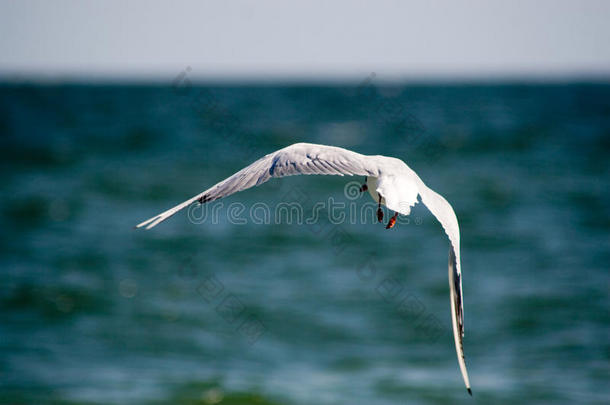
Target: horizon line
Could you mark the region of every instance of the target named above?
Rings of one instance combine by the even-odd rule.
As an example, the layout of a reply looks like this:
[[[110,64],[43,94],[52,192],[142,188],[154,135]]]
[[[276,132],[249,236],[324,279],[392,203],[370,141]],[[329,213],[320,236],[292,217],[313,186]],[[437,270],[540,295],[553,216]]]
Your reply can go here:
[[[370,81],[382,86],[391,85],[462,84],[554,84],[577,83],[610,84],[610,72],[581,72],[561,73],[557,72],[535,73],[503,73],[431,74],[399,74],[377,73],[372,71],[365,74],[348,73],[342,74],[322,74],[316,75],[282,74],[189,74],[188,79],[191,86],[220,85],[228,84],[236,85],[352,85]],[[150,73],[138,74],[113,74],[109,73],[89,74],[62,73],[44,74],[30,72],[26,73],[0,71],[0,84],[63,85],[172,85],[183,72],[178,72],[174,75]]]

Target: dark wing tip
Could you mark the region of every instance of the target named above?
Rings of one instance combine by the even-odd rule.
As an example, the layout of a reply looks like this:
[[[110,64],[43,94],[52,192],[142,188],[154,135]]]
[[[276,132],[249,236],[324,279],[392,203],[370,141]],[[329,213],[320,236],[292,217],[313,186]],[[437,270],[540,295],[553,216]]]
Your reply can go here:
[[[473,395],[471,389],[472,388],[467,388],[467,390],[470,396],[472,396]]]

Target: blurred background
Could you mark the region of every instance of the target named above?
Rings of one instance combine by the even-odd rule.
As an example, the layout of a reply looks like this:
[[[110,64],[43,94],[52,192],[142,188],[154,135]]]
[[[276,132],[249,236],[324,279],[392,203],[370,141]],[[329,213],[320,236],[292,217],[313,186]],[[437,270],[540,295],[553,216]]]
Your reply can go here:
[[[0,403],[106,404],[115,403],[235,404],[323,404],[568,403],[607,404],[610,398],[610,232],[610,51],[609,4],[601,1],[474,2],[350,2],[287,4],[280,2],[80,2],[0,2],[0,162],[2,180],[0,214]],[[360,208],[371,199],[344,194],[349,177],[304,177],[280,179],[214,203],[218,220],[193,221],[185,211],[150,231],[133,230],[133,226],[216,183],[266,153],[300,141],[342,146],[365,154],[393,155],[406,161],[429,186],[449,199],[461,223],[465,316],[465,351],[474,397],[465,394],[451,333],[447,279],[447,240],[438,222],[420,205],[391,232],[370,221],[300,224],[276,218],[259,225],[247,214],[259,203],[299,202],[307,209],[329,197]],[[230,203],[244,203],[243,224],[232,220]]]

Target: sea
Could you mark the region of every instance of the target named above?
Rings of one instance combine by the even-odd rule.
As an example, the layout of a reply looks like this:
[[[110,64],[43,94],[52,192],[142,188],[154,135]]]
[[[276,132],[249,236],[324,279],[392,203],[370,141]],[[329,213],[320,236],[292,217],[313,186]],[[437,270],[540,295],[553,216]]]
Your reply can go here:
[[[553,404],[610,404],[610,85],[602,82],[378,83],[373,75],[358,83],[194,83],[181,77],[167,83],[0,83],[0,403],[7,404]],[[468,396],[458,366],[452,334],[447,270],[449,242],[441,226],[421,203],[389,230],[374,218],[375,201],[357,191],[363,177],[319,176],[285,177],[201,206],[196,204],[148,231],[133,226],[203,191],[261,157],[299,141],[339,146],[364,154],[401,158],[432,188],[451,202],[460,223],[466,360],[474,397]]]

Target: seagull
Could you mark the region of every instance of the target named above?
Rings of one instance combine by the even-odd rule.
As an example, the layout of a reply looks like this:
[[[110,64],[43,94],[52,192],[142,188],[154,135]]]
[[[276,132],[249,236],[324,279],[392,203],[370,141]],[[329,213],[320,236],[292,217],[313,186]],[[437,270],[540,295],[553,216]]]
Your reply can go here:
[[[210,188],[172,208],[137,225],[136,228],[150,229],[167,219],[186,207],[196,202],[204,204],[262,184],[273,178],[297,175],[314,175],[365,176],[365,182],[360,188],[361,192],[368,192],[378,205],[377,218],[379,222],[383,221],[382,205],[395,212],[386,225],[386,230],[394,227],[398,214],[409,215],[412,207],[418,202],[418,196],[440,223],[448,237],[450,242],[448,270],[453,333],[459,366],[468,392],[472,396],[463,349],[463,340],[464,332],[462,287],[460,257],[460,236],[457,218],[451,205],[440,195],[426,186],[417,174],[400,159],[378,155],[372,156],[361,154],[339,147],[305,143],[296,143],[265,156]]]

